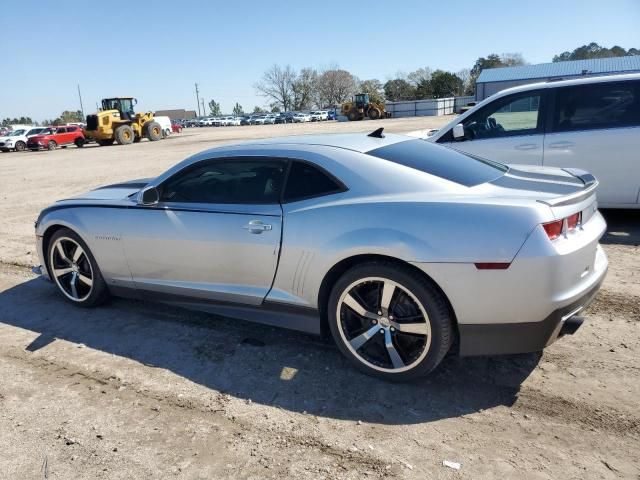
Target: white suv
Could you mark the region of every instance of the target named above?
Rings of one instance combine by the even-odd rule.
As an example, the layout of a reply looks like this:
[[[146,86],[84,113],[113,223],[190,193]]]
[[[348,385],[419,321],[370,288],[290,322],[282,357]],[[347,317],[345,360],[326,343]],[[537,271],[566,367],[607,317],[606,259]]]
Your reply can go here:
[[[599,206],[606,208],[640,208],[640,74],[624,74],[531,84],[504,90],[486,99],[431,135],[426,139],[458,150],[507,164],[526,164],[567,168],[578,168],[592,173],[600,182],[598,193]]]
[[[19,151],[25,151],[27,144],[27,139],[30,137],[38,134],[46,129],[45,127],[31,127],[27,128],[24,127],[14,130],[4,137],[0,137],[0,151],[7,152],[12,150]]]

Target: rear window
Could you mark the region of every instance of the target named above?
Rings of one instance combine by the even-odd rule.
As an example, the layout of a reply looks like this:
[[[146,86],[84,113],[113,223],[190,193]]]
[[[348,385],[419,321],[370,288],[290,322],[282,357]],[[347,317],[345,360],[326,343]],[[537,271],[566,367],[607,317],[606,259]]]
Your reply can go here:
[[[425,140],[417,139],[397,143],[369,151],[367,154],[418,170],[465,186],[470,187],[491,181],[503,175],[508,169],[505,165],[458,152],[451,149],[433,144]]]

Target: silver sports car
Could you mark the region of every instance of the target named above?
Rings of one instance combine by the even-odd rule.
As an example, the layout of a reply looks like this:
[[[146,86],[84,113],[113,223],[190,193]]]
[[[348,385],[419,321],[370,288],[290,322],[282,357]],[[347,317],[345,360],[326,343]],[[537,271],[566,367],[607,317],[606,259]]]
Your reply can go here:
[[[94,307],[111,295],[150,298],[234,317],[320,334],[330,332],[342,353],[364,372],[392,380],[409,379],[432,371],[452,347],[462,355],[500,354],[539,351],[566,333],[573,333],[583,321],[580,313],[593,298],[606,274],[608,262],[598,242],[606,225],[596,206],[596,180],[584,171],[535,167],[511,167],[466,155],[428,142],[399,135],[385,135],[380,128],[374,133],[280,138],[214,148],[186,159],[158,177],[106,186],[56,203],[42,211],[35,226],[42,275],[52,280],[65,298],[79,306]]]

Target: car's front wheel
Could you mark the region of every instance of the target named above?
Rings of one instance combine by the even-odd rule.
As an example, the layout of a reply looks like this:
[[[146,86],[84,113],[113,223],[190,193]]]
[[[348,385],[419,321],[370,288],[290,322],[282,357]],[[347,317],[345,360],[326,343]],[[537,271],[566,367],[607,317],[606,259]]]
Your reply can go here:
[[[330,295],[328,305],[328,319],[332,335],[342,353],[360,370],[370,375],[393,381],[404,381],[425,375],[435,368],[450,349],[454,336],[453,319],[443,295],[428,279],[407,267],[390,262],[371,262],[354,267],[345,273],[336,283]]]
[[[48,270],[53,281],[66,299],[79,306],[88,307],[96,306],[104,302],[109,296],[108,290],[95,259],[86,244],[76,233],[69,229],[64,228],[55,232],[49,242],[47,252]]]

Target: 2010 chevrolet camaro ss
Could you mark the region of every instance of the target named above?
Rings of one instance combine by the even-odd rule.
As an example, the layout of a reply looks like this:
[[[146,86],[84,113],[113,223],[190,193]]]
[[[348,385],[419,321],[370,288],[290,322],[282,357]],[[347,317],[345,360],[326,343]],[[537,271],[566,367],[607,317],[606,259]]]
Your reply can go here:
[[[598,242],[606,227],[596,205],[596,180],[585,171],[534,167],[508,167],[423,141],[380,131],[369,134],[286,137],[218,147],[190,157],[158,177],[107,186],[56,203],[42,211],[35,226],[42,275],[52,280],[65,298],[79,306],[97,306],[110,295],[142,297],[318,334],[330,331],[340,350],[362,371],[391,380],[406,380],[432,371],[454,344],[461,355],[500,354],[539,351],[566,333],[573,333],[584,319],[579,314],[594,297],[607,271],[607,259]]]

